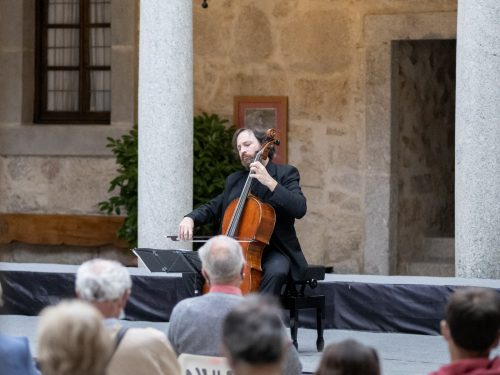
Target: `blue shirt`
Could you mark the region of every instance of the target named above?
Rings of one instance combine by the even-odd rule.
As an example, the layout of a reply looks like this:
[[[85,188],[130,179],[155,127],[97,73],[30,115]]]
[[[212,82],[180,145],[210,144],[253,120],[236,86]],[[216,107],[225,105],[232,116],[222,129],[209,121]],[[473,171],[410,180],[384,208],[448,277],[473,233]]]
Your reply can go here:
[[[28,341],[26,337],[19,337],[0,334],[0,374],[4,375],[39,375],[39,373],[36,369],[30,350]]]

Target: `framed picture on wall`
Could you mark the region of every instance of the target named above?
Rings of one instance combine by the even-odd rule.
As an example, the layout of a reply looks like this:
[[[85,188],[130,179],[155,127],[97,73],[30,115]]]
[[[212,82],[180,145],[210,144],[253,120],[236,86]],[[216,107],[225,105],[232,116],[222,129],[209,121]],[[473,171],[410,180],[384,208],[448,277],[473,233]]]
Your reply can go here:
[[[288,110],[288,98],[285,96],[236,96],[234,99],[234,125],[237,127],[245,127],[265,131],[270,128],[275,128],[278,132],[278,138],[280,141],[280,145],[276,146],[276,153],[272,162],[279,163],[287,163],[287,132]]]

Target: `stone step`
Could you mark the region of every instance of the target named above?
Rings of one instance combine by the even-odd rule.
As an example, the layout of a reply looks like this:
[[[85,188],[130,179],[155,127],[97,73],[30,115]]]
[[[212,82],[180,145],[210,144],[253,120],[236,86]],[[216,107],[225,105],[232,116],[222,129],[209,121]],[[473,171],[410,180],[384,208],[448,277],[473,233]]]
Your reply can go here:
[[[450,263],[454,263],[455,255],[455,241],[454,237],[425,237],[422,242],[422,247],[418,255],[413,259],[416,261],[437,261],[442,260]]]
[[[405,275],[418,276],[425,276],[448,277],[455,277],[455,266],[454,262],[432,261],[414,261],[405,265],[406,270]]]

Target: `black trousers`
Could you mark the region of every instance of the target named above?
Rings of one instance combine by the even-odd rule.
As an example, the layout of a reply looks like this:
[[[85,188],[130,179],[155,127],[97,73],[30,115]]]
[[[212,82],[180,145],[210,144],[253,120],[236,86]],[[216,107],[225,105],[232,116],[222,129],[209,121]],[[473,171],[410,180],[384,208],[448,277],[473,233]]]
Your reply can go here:
[[[271,249],[265,249],[262,259],[263,276],[261,282],[259,290],[262,293],[274,295],[278,297],[281,295],[283,286],[285,285],[290,271],[290,262],[289,258],[278,251]]]

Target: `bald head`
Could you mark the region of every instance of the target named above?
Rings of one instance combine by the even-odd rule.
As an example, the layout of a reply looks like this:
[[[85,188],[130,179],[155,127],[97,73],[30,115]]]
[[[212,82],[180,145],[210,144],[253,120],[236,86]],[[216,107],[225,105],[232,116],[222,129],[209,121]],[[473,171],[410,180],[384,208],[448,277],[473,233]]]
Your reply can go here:
[[[211,284],[225,284],[230,282],[237,278],[239,279],[244,263],[244,261],[241,247],[237,241],[227,236],[220,235],[212,238],[199,250],[199,255],[202,263],[202,267],[208,277]]]

